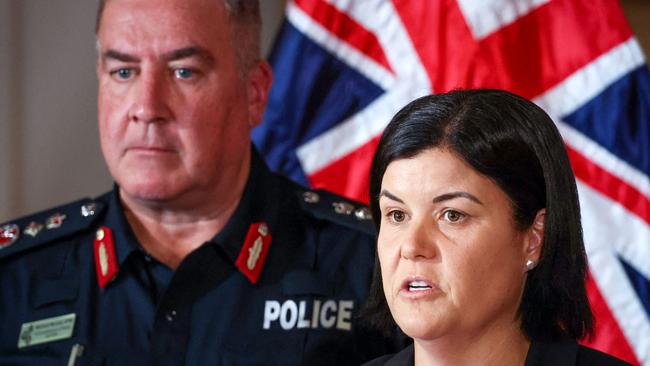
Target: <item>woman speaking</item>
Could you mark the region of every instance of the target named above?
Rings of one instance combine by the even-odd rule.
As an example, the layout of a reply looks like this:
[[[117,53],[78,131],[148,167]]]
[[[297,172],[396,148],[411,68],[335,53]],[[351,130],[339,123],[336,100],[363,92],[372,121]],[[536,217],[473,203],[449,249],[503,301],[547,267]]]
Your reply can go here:
[[[536,105],[511,93],[495,90],[466,90],[424,97],[409,104],[395,116],[382,135],[372,166],[370,188],[371,209],[379,232],[377,253],[380,265],[375,274],[371,300],[367,309],[375,324],[387,330],[396,322],[403,332],[414,340],[413,345],[401,352],[372,361],[368,365],[518,365],[628,365],[622,361],[576,343],[591,333],[593,320],[585,290],[586,263],[576,185],[562,139],[550,118]]]

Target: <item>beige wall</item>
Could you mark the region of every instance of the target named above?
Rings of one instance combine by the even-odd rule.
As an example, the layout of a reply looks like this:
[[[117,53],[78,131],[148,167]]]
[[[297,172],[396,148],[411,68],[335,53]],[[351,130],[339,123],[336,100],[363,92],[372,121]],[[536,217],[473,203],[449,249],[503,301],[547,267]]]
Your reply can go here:
[[[12,87],[11,83],[10,72],[11,55],[9,47],[10,39],[12,35],[10,31],[12,27],[11,22],[11,9],[7,0],[0,0],[0,222],[14,211],[12,199],[10,199],[13,188],[9,174],[12,174],[7,169],[10,165],[12,153],[12,141],[10,121],[12,116],[11,105],[10,100]]]
[[[2,202],[5,218],[67,201],[80,196],[98,193],[98,188],[110,186],[96,145],[95,98],[93,15],[95,7],[93,1],[2,0],[9,9],[10,26],[8,53],[9,59],[5,61],[10,71],[7,80],[12,89],[7,101],[9,114],[2,124],[8,128],[10,140],[3,140],[9,147],[7,158],[3,163],[0,185],[9,187],[8,199]]]
[[[0,223],[14,217],[86,196],[97,195],[110,188],[111,182],[99,152],[96,122],[96,84],[94,72],[94,37],[93,33],[96,1],[88,0],[0,0]],[[650,48],[650,0],[623,0],[627,14],[647,54]],[[265,23],[263,40],[267,50],[281,17],[284,0],[262,0],[263,15]]]

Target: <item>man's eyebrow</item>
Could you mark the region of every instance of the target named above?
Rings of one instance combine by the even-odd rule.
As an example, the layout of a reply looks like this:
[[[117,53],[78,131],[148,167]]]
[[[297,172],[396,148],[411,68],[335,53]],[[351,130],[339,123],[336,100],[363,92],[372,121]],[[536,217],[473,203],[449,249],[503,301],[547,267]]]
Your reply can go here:
[[[168,62],[193,57],[197,57],[210,64],[214,63],[214,58],[206,49],[199,47],[192,46],[171,51],[162,55],[162,60]],[[111,49],[109,49],[103,53],[102,58],[104,61],[111,59],[123,62],[130,62],[135,63],[141,61],[138,57]]]
[[[171,51],[167,53],[163,54],[162,59],[167,62],[172,61],[193,57],[197,57],[201,59],[205,62],[211,64],[215,62],[214,58],[209,51],[201,47],[191,46]]]
[[[379,199],[380,198],[383,196],[395,201],[403,204],[404,202],[399,198],[388,191],[386,190],[382,190],[379,195]]]
[[[478,198],[471,194],[467,192],[459,191],[455,192],[452,192],[441,195],[434,198],[432,202],[434,203],[438,203],[458,198],[464,198],[474,202],[478,204],[483,205],[483,204]]]
[[[109,59],[111,59],[123,62],[130,62],[134,63],[140,61],[140,59],[135,56],[125,53],[110,49],[108,49],[108,50],[104,52],[102,56],[102,60],[105,61]]]

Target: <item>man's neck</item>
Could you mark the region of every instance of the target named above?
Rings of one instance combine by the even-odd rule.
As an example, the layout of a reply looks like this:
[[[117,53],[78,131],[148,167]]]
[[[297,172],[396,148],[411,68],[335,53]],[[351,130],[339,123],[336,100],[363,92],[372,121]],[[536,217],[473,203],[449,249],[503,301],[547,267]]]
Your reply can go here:
[[[213,191],[200,194],[196,204],[173,204],[176,202],[149,202],[135,199],[120,191],[120,196],[124,209],[126,218],[143,249],[159,261],[175,270],[188,254],[212,238],[224,228],[235,211],[243,194],[251,167],[247,163],[236,175],[235,179],[222,180]]]
[[[217,215],[213,217],[197,218],[184,217],[184,219],[175,220],[174,216],[181,216],[173,213],[169,214],[155,215],[139,214],[134,210],[126,209],[126,216],[138,240],[145,251],[162,263],[173,269],[177,268],[183,259],[191,252],[214,237],[226,224],[236,208],[239,201],[233,201],[230,206],[225,208]],[[157,217],[163,217],[159,221]]]

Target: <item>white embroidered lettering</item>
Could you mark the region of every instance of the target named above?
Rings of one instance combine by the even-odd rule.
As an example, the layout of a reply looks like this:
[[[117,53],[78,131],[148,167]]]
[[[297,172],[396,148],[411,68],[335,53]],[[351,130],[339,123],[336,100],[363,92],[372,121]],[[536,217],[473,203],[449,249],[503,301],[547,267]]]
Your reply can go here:
[[[339,306],[336,326],[337,329],[346,330],[351,330],[351,322],[352,310],[354,306],[354,301],[340,301]]]
[[[332,328],[336,321],[336,314],[337,306],[336,302],[332,300],[327,300],[323,305],[320,315],[320,322],[323,328]],[[334,314],[331,313],[334,312]]]
[[[263,329],[271,329],[274,325],[284,330],[301,329],[330,329],[334,328],[340,330],[348,331],[352,330],[352,316],[354,308],[354,301],[348,300],[329,300],[325,301],[317,300],[310,301],[306,300],[294,301],[296,300],[287,300],[283,302],[268,300],[265,304],[264,310]]]
[[[298,322],[297,327],[300,328],[309,328],[310,324],[309,320],[305,318],[306,308],[306,301],[300,301],[299,303],[298,318]]]
[[[271,322],[279,319],[280,313],[280,309],[281,307],[279,301],[266,301],[265,306],[264,314],[264,318],[263,329],[270,329]]]
[[[282,328],[286,330],[294,328],[297,320],[298,315],[298,311],[296,303],[292,300],[288,300],[282,305],[281,309],[280,324]]]
[[[318,323],[319,318],[321,302],[320,300],[314,300],[314,304],[312,314],[312,327],[315,329],[319,327],[319,321]]]

